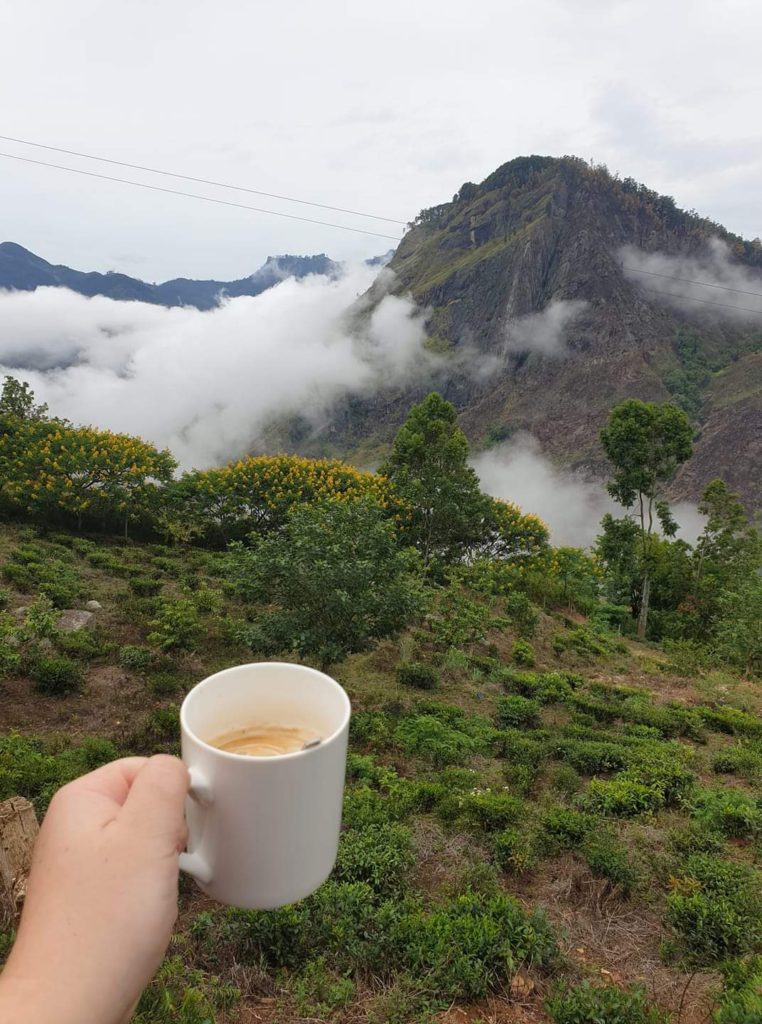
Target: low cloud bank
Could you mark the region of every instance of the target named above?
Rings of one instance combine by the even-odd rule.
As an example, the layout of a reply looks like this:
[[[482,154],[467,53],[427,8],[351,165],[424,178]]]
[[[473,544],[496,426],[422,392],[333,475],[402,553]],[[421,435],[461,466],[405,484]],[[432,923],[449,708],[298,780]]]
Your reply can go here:
[[[758,322],[762,315],[762,271],[732,262],[730,248],[721,240],[715,237],[708,244],[703,254],[692,256],[674,256],[661,253],[647,253],[633,247],[625,247],[619,253],[626,277],[651,296],[685,312],[740,321]]]
[[[552,542],[557,545],[587,546],[593,543],[600,530],[600,521],[606,512],[620,517],[625,512],[608,494],[603,483],[557,467],[541,451],[538,442],[529,435],[523,435],[474,457],[472,463],[485,491],[493,496],[516,502],[522,509],[538,514],[550,528]],[[687,503],[677,503],[672,509],[681,528],[679,535],[689,542],[694,542],[703,527],[703,520],[694,506]]]
[[[73,421],[136,434],[171,449],[184,468],[217,465],[250,449],[270,422],[298,414],[316,426],[326,420],[334,404],[349,394],[363,394],[431,372],[433,358],[422,348],[425,337],[422,315],[409,298],[386,294],[360,329],[346,312],[377,276],[377,268],[359,267],[337,280],[316,276],[286,280],[258,296],[231,299],[209,312],[84,297],[62,288],[43,288],[33,292],[0,292],[0,373],[24,377],[52,411]]]
[[[554,299],[543,310],[509,321],[506,327],[506,352],[536,352],[551,356],[560,356],[566,352],[565,333],[567,328],[589,305],[585,300],[572,300]]]

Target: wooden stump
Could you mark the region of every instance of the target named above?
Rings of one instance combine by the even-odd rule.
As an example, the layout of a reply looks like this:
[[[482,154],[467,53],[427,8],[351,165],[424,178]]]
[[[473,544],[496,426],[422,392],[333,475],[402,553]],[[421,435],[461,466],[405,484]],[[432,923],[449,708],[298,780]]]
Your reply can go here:
[[[39,830],[34,808],[29,801],[21,797],[14,797],[0,803],[0,916],[12,921],[19,915],[26,889],[26,882],[31,863],[32,852]]]

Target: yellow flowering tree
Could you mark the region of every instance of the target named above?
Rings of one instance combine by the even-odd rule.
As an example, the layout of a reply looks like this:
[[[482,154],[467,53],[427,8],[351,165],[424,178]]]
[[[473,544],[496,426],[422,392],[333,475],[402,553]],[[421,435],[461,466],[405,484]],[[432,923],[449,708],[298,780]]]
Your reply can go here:
[[[327,500],[348,501],[369,497],[389,516],[400,518],[404,513],[404,507],[397,497],[390,481],[375,474],[363,472],[337,460],[311,459],[289,455],[247,457],[219,468],[187,473],[170,488],[169,499],[171,511],[168,515],[169,520],[179,520],[209,540],[228,541],[241,538],[252,532],[263,534],[282,526],[291,510],[300,505],[321,503]]]
[[[136,437],[88,427],[75,427],[59,420],[24,420],[17,422],[12,435],[0,435],[0,464],[3,472],[6,496],[25,512],[43,519],[74,516],[80,528],[84,517],[102,526],[118,521],[127,533],[129,521],[146,517],[157,504],[160,489],[171,480],[176,464],[171,455]]]

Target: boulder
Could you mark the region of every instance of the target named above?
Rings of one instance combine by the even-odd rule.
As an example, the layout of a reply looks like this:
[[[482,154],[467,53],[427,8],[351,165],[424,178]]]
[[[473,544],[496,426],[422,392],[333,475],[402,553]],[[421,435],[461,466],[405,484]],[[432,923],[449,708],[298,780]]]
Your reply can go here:
[[[91,600],[85,603],[85,607],[88,611],[92,612],[96,612],[102,609],[102,605],[96,600]]]
[[[24,619],[28,611],[28,606],[20,606],[13,610],[12,614],[19,619]]]
[[[73,609],[66,609],[61,614],[57,622],[57,629],[61,631],[79,631],[83,629],[91,629],[95,624],[95,617],[92,611]]]

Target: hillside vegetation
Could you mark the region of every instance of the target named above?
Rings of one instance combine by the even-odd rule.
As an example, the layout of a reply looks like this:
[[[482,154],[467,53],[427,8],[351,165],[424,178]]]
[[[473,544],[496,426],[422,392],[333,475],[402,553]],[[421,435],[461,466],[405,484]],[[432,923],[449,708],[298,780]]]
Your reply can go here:
[[[714,512],[695,551],[667,537],[634,537],[627,517],[605,525],[597,555],[552,545],[537,517],[480,495],[453,407],[434,394],[411,411],[379,476],[301,459],[250,460],[172,481],[169,454],[51,420],[22,385],[5,385],[0,436],[5,517],[0,534],[0,797],[26,795],[41,814],[59,785],[119,755],[178,751],[178,705],[195,681],[227,665],[271,655],[328,667],[352,698],[351,748],[340,854],[332,878],[303,903],[264,914],[215,906],[183,877],[179,923],[165,963],[139,1004],[134,1024],[189,1024],[309,1020],[390,1022],[531,1021],[561,1024],[752,1024],[762,1016],[762,800],[762,701],[758,617],[736,635],[760,590],[757,538],[721,482],[706,499]],[[99,602],[90,630],[57,629],[60,611],[92,602]],[[651,592],[650,640],[633,640],[647,575]],[[0,934],[0,952],[11,947],[12,922]],[[103,478],[112,463],[128,472]],[[13,484],[23,470],[32,487]]]

